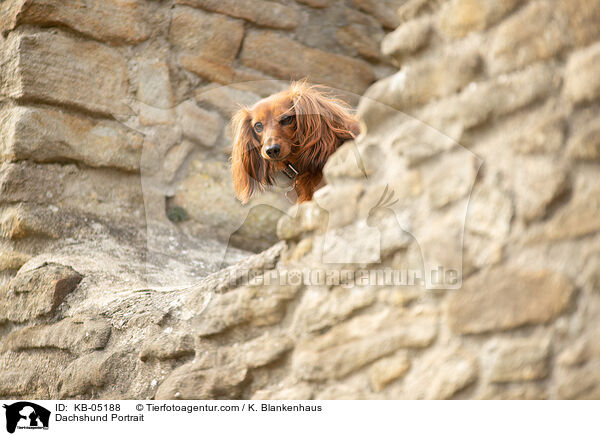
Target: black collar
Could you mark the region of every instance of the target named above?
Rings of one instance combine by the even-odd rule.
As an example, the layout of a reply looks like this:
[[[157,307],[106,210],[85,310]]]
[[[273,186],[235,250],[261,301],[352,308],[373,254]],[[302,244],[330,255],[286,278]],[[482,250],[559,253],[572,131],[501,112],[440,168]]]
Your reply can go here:
[[[298,176],[299,172],[291,163],[288,163],[284,169],[282,170],[285,175],[291,180],[293,180]]]

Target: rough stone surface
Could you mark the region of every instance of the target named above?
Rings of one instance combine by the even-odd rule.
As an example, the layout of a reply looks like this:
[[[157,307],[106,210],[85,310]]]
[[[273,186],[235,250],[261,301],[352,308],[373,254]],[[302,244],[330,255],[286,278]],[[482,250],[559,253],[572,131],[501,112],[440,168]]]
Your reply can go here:
[[[418,367],[414,367],[404,380],[412,398],[425,399],[451,399],[476,382],[478,375],[478,365],[474,357],[462,350],[446,349],[431,353]],[[439,364],[444,361],[443,369],[439,370]]]
[[[600,97],[600,70],[598,66],[600,63],[600,44],[594,44],[594,45],[574,53],[569,59],[566,67],[565,82],[565,93],[568,99],[575,103],[592,101]]]
[[[600,228],[598,51],[600,10],[597,0],[549,1],[418,0],[154,1],[128,0],[6,0],[0,3],[0,226],[0,397],[14,399],[526,399],[600,399],[600,347],[596,332],[600,319]],[[228,122],[234,110],[287,87],[289,79],[306,77],[332,89],[358,109],[362,133],[331,156],[324,170],[326,185],[308,202],[291,207],[278,187],[265,192],[243,207],[233,196],[229,160],[233,136]]]
[[[357,317],[348,322],[336,326],[323,335],[312,340],[309,339],[299,345],[294,357],[293,367],[295,375],[304,380],[324,380],[341,378],[369,363],[379,358],[392,353],[401,348],[420,348],[425,347],[435,339],[437,332],[434,319],[415,319],[402,324],[392,321],[399,317],[393,312],[385,312],[373,316],[367,316]]]
[[[137,0],[100,0],[86,1],[80,0],[65,2],[58,0],[36,0],[32,1],[20,0],[11,0],[3,3],[2,10],[1,30],[4,34],[22,24],[31,24],[44,26],[60,24],[96,39],[116,44],[134,44],[142,42],[150,37],[151,29],[147,22],[148,14],[147,5]]]
[[[149,60],[145,59],[140,64],[137,76],[137,96],[140,102],[152,107],[160,109],[171,109],[173,106],[173,96],[170,78],[169,67],[167,63],[155,60]]]
[[[546,378],[549,373],[548,356],[549,358],[549,344],[547,340],[531,339],[517,340],[510,342],[501,344],[496,352],[495,362],[492,368],[491,379],[494,382],[502,382],[528,381]]]
[[[459,94],[451,97],[437,105],[425,109],[422,114],[426,121],[431,123],[433,127],[441,130],[453,138],[459,139],[465,130],[475,128],[489,121],[514,112],[545,97],[556,88],[560,80],[555,71],[548,65],[539,64],[518,72],[500,76],[489,81],[480,83],[472,82]]]
[[[131,112],[125,101],[128,74],[126,62],[118,51],[95,42],[78,40],[59,33],[41,32],[31,34],[11,33],[7,39],[6,46],[2,52],[4,68],[0,90],[1,94],[12,98],[47,102],[53,104],[72,106],[99,113],[125,115]]]
[[[398,19],[396,17],[396,11],[403,2],[402,0],[384,0],[380,1],[374,0],[353,0],[353,4],[361,10],[373,15],[383,26],[390,29],[394,29],[400,24]]]
[[[251,92],[236,89],[231,87],[209,85],[205,87],[197,89],[195,93],[195,97],[197,102],[208,106],[217,110],[224,116],[231,117],[236,110],[241,106],[251,106],[259,100],[259,96]]]
[[[462,290],[452,295],[448,302],[447,317],[449,324],[454,331],[464,334],[471,333],[480,333],[499,330],[506,330],[533,323],[543,323],[552,320],[567,308],[574,293],[574,287],[568,279],[559,274],[548,271],[527,271],[498,267],[486,273],[482,273],[466,281]]]
[[[169,331],[157,338],[147,342],[139,353],[139,359],[144,362],[154,359],[160,360],[179,359],[188,356],[193,356],[195,352],[194,343],[194,339],[192,335],[183,333],[175,334]]]
[[[18,207],[32,203],[48,205],[49,211],[56,215],[61,211],[58,207],[99,216],[115,216],[120,215],[129,220],[139,218],[143,196],[138,175],[120,172],[113,169],[90,169],[85,172],[80,172],[75,164],[50,164],[42,165],[30,163],[29,161],[20,161],[15,163],[5,162],[0,168],[0,192],[4,201],[16,203],[23,202]],[[39,209],[40,213],[45,209]]]
[[[410,361],[405,353],[399,353],[390,357],[378,360],[369,370],[369,379],[371,387],[375,392],[380,392],[389,384],[400,378],[407,373],[410,368]]]
[[[190,162],[190,174],[181,181],[172,200],[172,205],[185,206],[188,213],[203,228],[209,227],[214,228],[213,235],[225,241],[229,240],[237,246],[244,246],[254,251],[264,249],[277,242],[276,231],[277,222],[289,204],[285,199],[275,195],[263,198],[244,207],[234,198],[229,166],[223,162],[209,158],[199,157]],[[190,231],[195,231],[195,223],[190,223]]]
[[[96,350],[103,349],[108,341],[111,333],[111,327],[106,321],[98,320],[82,320],[66,318],[55,324],[50,326],[33,326],[14,331],[8,335],[3,345],[5,349],[16,351],[22,350],[48,348],[56,348],[69,351],[74,354],[79,354]]]
[[[143,144],[143,136],[137,132],[115,122],[104,120],[95,120],[65,111],[32,107],[17,107],[4,113],[0,128],[3,137],[2,156],[5,161],[31,160],[38,162],[61,162],[77,161],[93,167],[112,167],[130,171],[139,171]]]
[[[400,110],[404,110],[410,107],[424,103],[430,100],[452,94],[461,89],[468,84],[477,76],[479,67],[479,54],[474,50],[461,50],[456,53],[452,52],[446,53],[440,58],[430,58],[420,59],[410,64],[405,65],[399,72],[374,84],[365,94],[380,103],[384,103]]]
[[[368,306],[374,302],[375,296],[368,290],[336,288],[330,291],[323,289],[318,289],[310,290],[306,292],[298,309],[295,324],[298,332],[314,332],[336,324],[349,317],[356,311]],[[339,305],[341,300],[343,304]]]
[[[286,302],[292,299],[297,291],[297,287],[290,286],[280,288],[274,286],[260,291],[253,287],[240,288],[234,291],[217,296],[209,303],[207,312],[194,318],[194,327],[198,335],[203,336],[219,333],[233,326],[249,323],[255,325],[270,325],[275,324],[281,320],[285,314]]]
[[[5,321],[23,322],[32,319],[51,314],[61,303],[67,294],[73,291],[81,280],[82,276],[71,268],[54,264],[48,264],[34,270],[21,272],[10,282],[1,289],[0,304],[4,308],[0,320]]]
[[[570,157],[578,161],[600,161],[600,119],[593,119],[593,120],[581,128],[580,131],[574,132],[573,136],[568,140],[567,147],[567,152]]]
[[[539,114],[534,114],[533,118],[527,123],[522,132],[515,132],[511,145],[516,153],[527,155],[537,155],[547,153],[556,153],[561,151],[565,141],[567,124],[564,116],[561,112],[550,109]]]
[[[353,14],[349,13],[350,9],[347,9],[347,24],[339,28],[335,34],[335,40],[352,56],[357,54],[362,57],[372,62],[376,62],[384,60],[379,50],[379,45],[383,37],[383,33],[378,25],[367,18],[371,18],[359,13]]]
[[[538,158],[524,159],[521,160],[521,165],[515,169],[515,179],[514,183],[520,187],[516,200],[517,211],[521,214],[526,221],[543,218],[547,212],[547,210],[554,200],[564,193],[568,186],[565,169],[562,165],[555,162]]]
[[[222,121],[218,114],[200,108],[192,101],[186,101],[177,107],[177,112],[184,137],[203,145],[209,147],[214,145],[222,130]]]
[[[310,80],[325,84],[356,93],[362,93],[374,78],[373,73],[366,63],[348,57],[330,54],[317,49],[306,47],[290,39],[283,37],[276,37],[274,33],[261,31],[262,32],[251,32],[246,36],[240,56],[241,62],[245,65],[283,79],[300,79],[306,77]]]
[[[270,1],[254,0],[176,0],[176,3],[205,9],[238,18],[241,18],[261,26],[284,29],[294,29],[298,24],[298,18],[295,9]]]
[[[521,3],[517,0],[507,0],[495,2],[490,2],[483,0],[451,0],[445,4],[440,13],[439,22],[442,31],[452,37],[461,37],[473,31],[482,31],[498,21],[517,6]]]
[[[580,368],[576,368],[565,374],[561,380],[558,389],[558,399],[578,399],[582,400],[587,399],[596,399],[600,398],[600,380],[598,376],[598,372],[600,366],[597,361],[590,364],[585,365]]]
[[[567,238],[575,238],[594,233],[600,229],[600,220],[598,217],[598,211],[600,207],[600,190],[593,182],[583,179],[576,181],[572,200],[566,207],[561,210],[547,222],[543,231],[544,236],[552,240],[563,240]],[[534,240],[538,239],[535,233],[531,238]]]
[[[431,31],[431,22],[428,16],[426,18],[410,21],[400,26],[395,30],[387,35],[383,40],[381,46],[381,50],[384,55],[399,57],[413,53],[422,48],[427,44]]]
[[[595,23],[600,16],[600,6],[592,0],[578,0],[566,3],[559,3],[555,5],[551,2],[540,0],[531,2],[501,24],[495,34],[490,52],[491,56],[491,67],[497,71],[504,71],[516,69],[537,61],[546,59],[556,56],[569,47],[586,45],[599,37],[600,31]]]
[[[427,398],[438,399],[449,399],[462,390],[469,387],[477,379],[477,366],[474,359],[460,355],[451,355],[446,362],[446,367],[445,371],[437,375],[432,381],[427,394]]]
[[[18,270],[22,266],[29,260],[30,260],[31,256],[25,253],[17,252],[2,252],[0,255],[0,271],[14,270]]]
[[[243,22],[220,15],[216,15],[185,7],[179,7],[174,9],[170,27],[169,40],[174,47],[180,51],[180,62],[184,68],[195,73],[201,73],[203,68],[201,62],[208,62],[224,68],[231,67],[239,48],[244,32]],[[203,29],[203,32],[198,32],[197,29]]]

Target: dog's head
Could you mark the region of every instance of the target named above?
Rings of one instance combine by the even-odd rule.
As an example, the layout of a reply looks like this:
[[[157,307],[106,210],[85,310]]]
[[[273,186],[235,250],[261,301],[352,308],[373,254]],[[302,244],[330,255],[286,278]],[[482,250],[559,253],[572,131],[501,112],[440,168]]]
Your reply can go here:
[[[232,153],[232,175],[234,187],[237,197],[245,204],[256,191],[262,190],[272,182],[272,177],[275,172],[283,169],[289,162],[300,172],[319,173],[329,157],[340,144],[358,134],[358,123],[343,102],[329,96],[319,87],[309,85],[305,82],[294,82],[288,89],[257,102],[254,106],[241,108],[232,119],[234,138]]]

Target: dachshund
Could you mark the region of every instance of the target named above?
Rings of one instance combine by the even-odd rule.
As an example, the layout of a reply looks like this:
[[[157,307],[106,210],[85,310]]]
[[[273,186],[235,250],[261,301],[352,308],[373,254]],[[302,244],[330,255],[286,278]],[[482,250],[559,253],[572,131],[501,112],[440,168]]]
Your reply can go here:
[[[311,200],[314,192],[323,184],[323,167],[333,152],[347,140],[355,138],[360,132],[359,122],[350,112],[349,107],[341,100],[328,96],[320,86],[310,85],[304,81],[292,83],[288,89],[261,100],[251,107],[241,107],[232,119],[233,143],[231,159],[233,186],[238,199],[244,204],[256,193],[275,183],[276,176],[282,174],[289,179],[291,187],[289,192],[295,191],[298,203]]]

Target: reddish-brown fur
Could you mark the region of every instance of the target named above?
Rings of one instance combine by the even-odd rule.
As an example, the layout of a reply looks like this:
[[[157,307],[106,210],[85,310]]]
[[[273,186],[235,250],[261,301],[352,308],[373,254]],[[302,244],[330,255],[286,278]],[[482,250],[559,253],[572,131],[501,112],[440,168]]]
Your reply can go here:
[[[232,178],[236,195],[244,204],[257,192],[263,190],[273,182],[273,175],[278,171],[282,171],[289,162],[298,170],[295,187],[299,202],[311,200],[314,192],[322,180],[322,170],[328,158],[342,143],[358,135],[360,129],[357,119],[351,115],[347,106],[341,101],[328,96],[318,87],[309,85],[305,82],[294,82],[288,90],[273,95],[260,101],[250,108],[243,107],[233,116],[232,123],[234,134],[232,153]],[[272,153],[275,145],[279,146],[279,153],[276,157],[267,155],[267,149]]]

